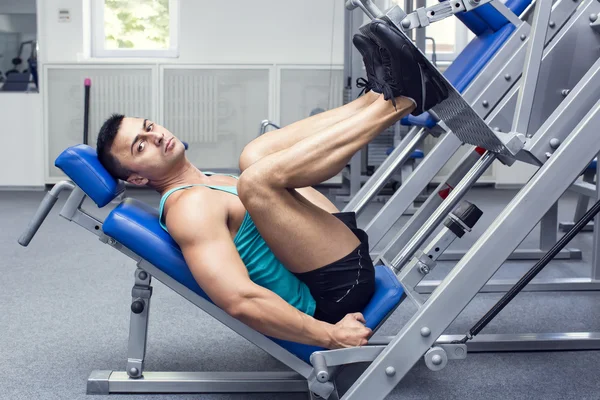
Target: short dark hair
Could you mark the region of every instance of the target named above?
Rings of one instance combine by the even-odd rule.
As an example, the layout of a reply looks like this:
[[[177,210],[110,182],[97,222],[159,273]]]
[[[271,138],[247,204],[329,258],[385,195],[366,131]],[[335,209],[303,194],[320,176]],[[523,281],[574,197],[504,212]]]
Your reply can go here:
[[[131,171],[123,167],[116,157],[111,152],[111,148],[125,115],[117,114],[113,114],[104,122],[99,132],[97,140],[97,152],[99,160],[112,176],[125,181],[131,175]]]

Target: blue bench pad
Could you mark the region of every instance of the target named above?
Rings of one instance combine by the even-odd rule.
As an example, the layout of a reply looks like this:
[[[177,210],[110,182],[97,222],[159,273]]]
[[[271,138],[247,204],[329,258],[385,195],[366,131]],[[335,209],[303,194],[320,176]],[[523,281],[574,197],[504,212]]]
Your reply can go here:
[[[158,220],[158,210],[136,199],[127,198],[111,212],[104,222],[103,227],[103,232],[113,238],[197,294],[210,301],[206,294],[197,283],[186,264],[179,246],[160,226]],[[393,272],[385,266],[376,266],[376,292],[363,312],[369,328],[375,329],[396,307],[404,297],[404,291]],[[320,348],[281,340],[273,339],[289,351],[305,361],[309,362],[310,354]]]

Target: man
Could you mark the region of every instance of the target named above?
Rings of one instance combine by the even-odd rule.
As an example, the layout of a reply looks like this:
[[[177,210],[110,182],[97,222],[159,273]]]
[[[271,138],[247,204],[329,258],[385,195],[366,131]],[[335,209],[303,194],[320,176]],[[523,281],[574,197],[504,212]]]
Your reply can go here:
[[[446,91],[424,68],[402,34],[382,21],[376,20],[370,24],[371,37],[355,35],[354,43],[364,58],[368,80],[362,82],[366,92],[356,100],[339,108],[318,114],[262,136],[248,144],[239,158],[240,177],[203,174],[186,159],[183,144],[168,130],[148,120],[114,115],[105,122],[100,132],[97,144],[99,159],[114,176],[134,184],[150,186],[161,194],[160,222],[179,245],[192,274],[211,300],[231,315],[264,334],[282,339],[330,348],[365,345],[371,333],[359,311],[369,302],[374,290],[374,269],[369,254],[368,239],[364,231],[357,229],[354,214],[340,213],[330,201],[311,187],[331,178],[341,171],[355,153],[382,132],[410,112],[417,115],[448,97]]]

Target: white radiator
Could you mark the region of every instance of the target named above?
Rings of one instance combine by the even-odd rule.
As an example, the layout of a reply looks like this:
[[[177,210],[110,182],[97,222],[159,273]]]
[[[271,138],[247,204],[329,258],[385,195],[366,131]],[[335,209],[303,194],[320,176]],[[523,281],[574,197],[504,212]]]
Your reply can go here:
[[[140,75],[136,73],[127,73],[127,70],[119,70],[117,74],[92,74],[89,76],[92,82],[90,98],[90,144],[94,143],[97,137],[97,134],[104,121],[113,113],[123,114],[129,117],[136,117],[152,119],[151,111],[152,93],[152,84],[150,75]]]
[[[154,109],[153,86],[157,84],[152,80],[152,68],[132,68],[80,66],[74,68],[69,66],[46,66],[45,83],[46,87],[46,124],[45,131],[48,137],[47,144],[48,178],[52,179],[65,177],[63,173],[54,166],[54,160],[66,148],[83,142],[84,92],[84,80],[89,77],[92,83],[90,95],[89,145],[94,147],[99,129],[105,120],[114,113],[151,119],[155,118]]]
[[[217,77],[212,75],[176,74],[165,74],[164,91],[164,125],[179,138],[190,143],[216,143],[218,139],[218,123],[219,113],[218,109],[219,101],[218,81]]]

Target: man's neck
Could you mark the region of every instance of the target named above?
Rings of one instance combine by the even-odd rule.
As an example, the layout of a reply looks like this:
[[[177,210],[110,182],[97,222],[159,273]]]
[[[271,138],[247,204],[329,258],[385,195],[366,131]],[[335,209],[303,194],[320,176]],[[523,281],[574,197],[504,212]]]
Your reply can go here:
[[[153,181],[148,184],[159,192],[161,196],[169,190],[173,188],[185,185],[207,183],[208,177],[204,174],[190,162],[186,159],[184,164],[174,170],[164,179],[160,181]]]

